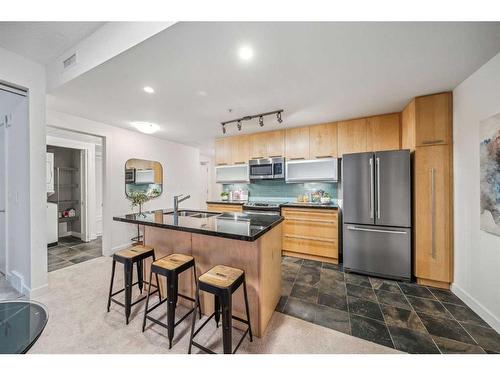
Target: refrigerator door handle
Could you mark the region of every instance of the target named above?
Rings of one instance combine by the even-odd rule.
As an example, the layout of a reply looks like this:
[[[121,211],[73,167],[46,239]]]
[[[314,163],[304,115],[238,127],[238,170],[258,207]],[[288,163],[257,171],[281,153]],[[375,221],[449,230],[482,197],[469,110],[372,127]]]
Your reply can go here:
[[[377,191],[377,206],[376,204],[377,210],[377,219],[380,219],[380,159],[378,156],[376,159],[376,167]]]
[[[373,158],[370,158],[369,160],[370,172],[370,218],[373,219],[374,217],[374,183],[373,164]]]
[[[346,229],[355,231],[374,232],[380,233],[399,234],[407,234],[407,232],[406,231],[388,230],[375,229],[363,228],[352,226],[350,225],[346,227],[348,228]]]

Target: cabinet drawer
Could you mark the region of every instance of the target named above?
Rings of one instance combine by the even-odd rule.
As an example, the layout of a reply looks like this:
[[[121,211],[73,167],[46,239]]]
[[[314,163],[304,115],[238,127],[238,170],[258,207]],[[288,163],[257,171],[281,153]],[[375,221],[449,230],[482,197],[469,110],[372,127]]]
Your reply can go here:
[[[318,256],[333,258],[338,259],[338,248],[337,239],[332,239],[318,240],[309,238],[306,236],[293,236],[284,234],[283,239],[283,245],[282,243],[283,250],[288,251]]]
[[[313,220],[309,221],[289,219],[285,219],[283,226],[283,235],[299,235],[313,237],[317,237],[323,239],[338,239],[338,227],[336,221],[326,222]]]
[[[207,209],[208,211],[221,212],[242,212],[242,207],[241,205],[221,204],[209,204],[207,205]]]
[[[286,219],[290,219],[308,221],[314,221],[328,223],[337,223],[338,214],[337,210],[331,209],[312,209],[290,208],[282,208],[282,215]]]

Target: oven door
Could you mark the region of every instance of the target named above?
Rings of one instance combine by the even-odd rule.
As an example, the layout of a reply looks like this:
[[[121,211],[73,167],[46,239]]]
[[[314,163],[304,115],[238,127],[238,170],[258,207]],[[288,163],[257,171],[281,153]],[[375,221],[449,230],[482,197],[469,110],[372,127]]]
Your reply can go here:
[[[257,160],[251,160],[249,164],[249,172],[250,180],[267,179],[273,179],[273,164],[271,160],[267,159],[261,159]]]

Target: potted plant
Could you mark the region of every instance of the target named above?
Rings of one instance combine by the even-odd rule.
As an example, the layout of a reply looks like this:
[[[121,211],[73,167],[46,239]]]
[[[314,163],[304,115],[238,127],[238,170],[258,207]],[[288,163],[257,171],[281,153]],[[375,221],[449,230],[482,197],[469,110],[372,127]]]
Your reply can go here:
[[[320,199],[320,202],[323,204],[330,204],[332,199],[330,194],[327,192],[325,192]]]
[[[139,207],[139,211],[138,213],[139,215],[143,215],[142,210],[142,205],[151,199],[151,197],[147,194],[143,192],[135,191],[130,193],[129,198],[131,202],[131,205],[132,209],[137,206]]]
[[[225,191],[224,191],[220,193],[221,200],[226,201],[229,199],[229,193]]]

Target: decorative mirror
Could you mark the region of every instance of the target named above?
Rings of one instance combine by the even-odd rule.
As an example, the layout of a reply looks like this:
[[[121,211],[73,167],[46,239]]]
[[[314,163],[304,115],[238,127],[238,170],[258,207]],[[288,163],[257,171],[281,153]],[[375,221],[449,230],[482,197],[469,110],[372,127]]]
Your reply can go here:
[[[125,193],[128,198],[133,198],[136,194],[146,195],[148,199],[156,198],[161,195],[163,182],[163,169],[160,162],[138,159],[129,159],[125,165]]]

